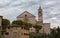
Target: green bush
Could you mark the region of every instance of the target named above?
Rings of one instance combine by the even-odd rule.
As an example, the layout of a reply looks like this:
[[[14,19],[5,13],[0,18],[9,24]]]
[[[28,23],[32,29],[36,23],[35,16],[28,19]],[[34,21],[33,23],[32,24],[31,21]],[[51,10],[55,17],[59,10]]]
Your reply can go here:
[[[21,25],[23,25],[24,22],[20,20],[16,20],[12,22],[12,24]]]
[[[20,25],[22,27],[26,29],[28,29],[33,26],[32,25],[31,23],[24,22],[20,20],[16,20],[11,23],[13,24]]]
[[[37,33],[39,33],[39,30],[43,27],[40,25],[35,25],[34,28],[35,28]]]

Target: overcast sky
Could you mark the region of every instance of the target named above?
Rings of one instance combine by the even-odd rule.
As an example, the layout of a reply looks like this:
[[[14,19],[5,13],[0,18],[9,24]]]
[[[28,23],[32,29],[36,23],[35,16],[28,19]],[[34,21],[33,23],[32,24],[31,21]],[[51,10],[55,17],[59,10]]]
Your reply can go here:
[[[43,10],[43,19],[45,24],[45,22],[48,23],[50,22],[51,23],[51,27],[55,27],[60,26],[60,0],[0,0],[0,15],[1,15],[5,18],[9,19],[11,21],[16,19],[16,15],[17,16],[22,13],[22,12],[26,10],[27,11],[36,16],[37,19],[38,10],[38,7],[41,6]]]

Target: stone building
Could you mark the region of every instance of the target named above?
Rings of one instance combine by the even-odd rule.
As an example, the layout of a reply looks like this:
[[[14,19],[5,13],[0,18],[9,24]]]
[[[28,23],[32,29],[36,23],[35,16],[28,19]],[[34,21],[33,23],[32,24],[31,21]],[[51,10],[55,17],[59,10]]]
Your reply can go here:
[[[16,17],[18,21],[19,20],[20,20],[33,24],[33,25],[37,24],[42,26],[42,29],[38,32],[43,33],[49,34],[50,32],[50,23],[43,23],[43,11],[41,7],[39,7],[38,12],[38,21],[37,21],[35,16],[27,11],[25,11],[21,14]],[[5,38],[29,38],[29,31],[32,31],[30,30],[22,29],[20,26],[16,25],[9,25],[7,29],[6,27],[6,32],[4,34]],[[36,30],[33,28],[29,28],[35,30],[33,32]],[[1,18],[0,17],[0,19],[1,19]]]
[[[34,24],[34,25],[37,24],[42,26],[42,30],[41,28],[40,33],[48,33],[46,34],[50,33],[50,23],[43,23],[43,11],[41,7],[39,7],[38,10],[38,21],[34,18],[37,18],[32,14],[26,11],[25,11],[21,14],[17,16],[17,20],[20,20],[25,21],[29,23]]]
[[[32,24],[36,24],[36,20],[34,15],[33,15],[27,11],[24,11],[23,13],[17,16],[17,20],[21,20]]]
[[[2,24],[2,20],[3,16],[0,16],[0,36],[1,34],[2,26],[1,28]]]
[[[0,25],[1,27],[2,23],[3,16],[0,16]]]
[[[18,25],[11,25],[13,26],[10,25],[6,30],[6,32],[4,34],[4,38],[29,38],[29,30],[23,29]]]

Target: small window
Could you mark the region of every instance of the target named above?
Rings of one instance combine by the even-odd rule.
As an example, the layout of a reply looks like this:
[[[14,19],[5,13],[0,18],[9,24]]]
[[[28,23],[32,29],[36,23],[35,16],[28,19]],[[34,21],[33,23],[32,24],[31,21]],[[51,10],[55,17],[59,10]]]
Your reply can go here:
[[[23,29],[23,27],[20,28]]]
[[[24,33],[24,35],[30,35],[28,33]]]
[[[10,27],[7,28],[10,29]]]
[[[9,35],[8,31],[7,33],[6,31],[5,35]]]
[[[26,14],[25,17],[27,16]]]

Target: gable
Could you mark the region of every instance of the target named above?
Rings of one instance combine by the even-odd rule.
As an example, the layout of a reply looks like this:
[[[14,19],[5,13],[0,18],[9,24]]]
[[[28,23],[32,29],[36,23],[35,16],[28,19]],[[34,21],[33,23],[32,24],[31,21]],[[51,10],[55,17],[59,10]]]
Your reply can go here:
[[[26,11],[23,12],[23,13],[17,16],[17,18],[21,18],[26,16],[29,17],[36,17],[30,13]]]

